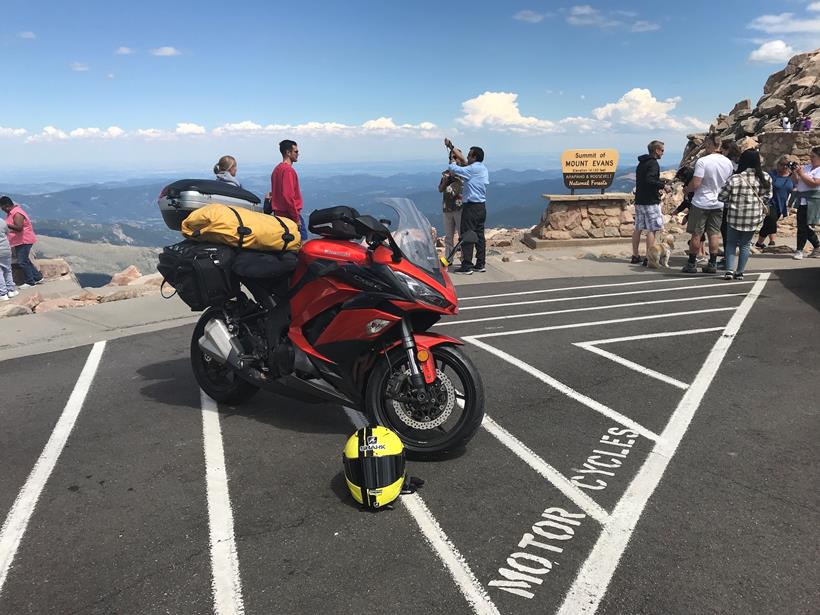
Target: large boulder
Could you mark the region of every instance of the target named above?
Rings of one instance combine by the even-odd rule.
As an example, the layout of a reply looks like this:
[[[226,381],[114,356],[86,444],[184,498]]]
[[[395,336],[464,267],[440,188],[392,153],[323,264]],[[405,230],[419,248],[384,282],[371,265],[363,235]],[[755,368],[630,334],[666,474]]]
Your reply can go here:
[[[111,280],[107,286],[126,286],[131,282],[141,277],[142,275],[135,265],[131,265],[124,270],[118,273],[113,275]]]

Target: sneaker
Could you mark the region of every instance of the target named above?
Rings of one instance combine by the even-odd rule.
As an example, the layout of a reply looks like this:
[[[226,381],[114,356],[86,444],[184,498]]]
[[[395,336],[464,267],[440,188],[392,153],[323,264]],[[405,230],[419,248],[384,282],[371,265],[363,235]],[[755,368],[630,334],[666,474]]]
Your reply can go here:
[[[473,268],[473,271],[482,273],[486,272],[486,267],[482,265],[483,266],[477,266]]]
[[[470,267],[471,268],[458,267],[460,268],[455,269],[454,273],[459,274],[467,275],[471,275],[473,273],[473,269]]]
[[[9,299],[9,297],[7,295],[3,294],[4,295],[0,295],[0,301],[8,301]]]
[[[681,271],[684,273],[697,273],[698,271],[696,264],[691,263],[687,262],[684,266]]]
[[[35,281],[34,285],[38,285],[46,283],[44,278],[42,278],[36,281]]]
[[[724,275],[723,278],[725,280],[730,280],[734,279],[734,275],[732,271],[727,270]]]
[[[812,251],[808,256],[810,258],[820,258],[820,247],[816,247]]]
[[[762,243],[758,242],[754,244],[754,247],[759,248],[757,249],[763,250],[765,249],[765,245]],[[768,244],[771,245],[773,245],[773,243]]]
[[[8,291],[7,296],[10,298],[12,298],[18,295],[19,295],[19,291],[15,290],[11,291]]]
[[[24,283],[17,286],[18,290],[23,289],[32,288],[33,286],[26,283]]]
[[[641,263],[641,266],[646,267],[648,267],[648,259],[646,258],[644,258]]]
[[[640,264],[641,262],[641,260],[640,256],[633,255],[630,260],[630,264],[634,265],[636,264]]]
[[[744,281],[744,275],[742,272],[738,272],[734,274],[734,280]]]
[[[804,257],[803,251],[797,250],[793,255],[792,259],[797,260],[802,260]]]
[[[770,240],[772,241],[769,241],[768,246],[773,246],[777,245],[775,241],[774,240]]]
[[[717,272],[717,267],[713,264],[710,262],[705,265],[701,269],[703,273],[712,274],[718,273]]]

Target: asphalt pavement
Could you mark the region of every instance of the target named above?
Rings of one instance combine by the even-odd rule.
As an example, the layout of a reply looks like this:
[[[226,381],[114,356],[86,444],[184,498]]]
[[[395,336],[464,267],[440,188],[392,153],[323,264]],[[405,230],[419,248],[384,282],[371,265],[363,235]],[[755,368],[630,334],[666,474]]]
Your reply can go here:
[[[408,471],[427,482],[419,492],[378,513],[361,512],[347,493],[341,473],[341,447],[363,417],[334,405],[306,405],[263,392],[241,407],[220,407],[216,416],[200,395],[188,364],[189,325],[1,362],[0,499],[0,613],[333,613],[401,611],[407,613],[815,613],[820,600],[817,465],[820,324],[820,268],[748,275],[742,283],[669,273],[484,283],[474,279],[459,289],[461,314],[436,326],[435,331],[463,339],[485,382],[487,419],[467,448],[437,461],[409,461]]]

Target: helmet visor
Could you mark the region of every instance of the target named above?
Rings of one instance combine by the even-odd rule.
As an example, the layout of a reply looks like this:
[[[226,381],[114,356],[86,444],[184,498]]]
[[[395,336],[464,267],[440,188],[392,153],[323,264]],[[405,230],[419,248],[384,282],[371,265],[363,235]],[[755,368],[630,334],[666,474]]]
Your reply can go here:
[[[356,458],[352,459],[345,457],[344,462],[345,475],[350,482],[364,489],[377,489],[386,487],[393,484],[404,475],[405,463],[403,455],[386,455],[388,456],[376,457]]]

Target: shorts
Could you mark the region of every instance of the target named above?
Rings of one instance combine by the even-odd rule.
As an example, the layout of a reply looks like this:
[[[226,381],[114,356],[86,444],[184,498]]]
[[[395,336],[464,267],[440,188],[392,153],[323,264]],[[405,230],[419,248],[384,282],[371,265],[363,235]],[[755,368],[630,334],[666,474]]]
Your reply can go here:
[[[721,228],[723,212],[723,208],[713,209],[704,209],[694,205],[690,208],[687,226],[687,232],[693,235],[700,236],[705,233],[708,236],[721,235]]]
[[[636,231],[645,230],[654,232],[662,229],[664,223],[660,204],[650,204],[646,205],[640,204],[635,204],[635,225],[634,227]]]

